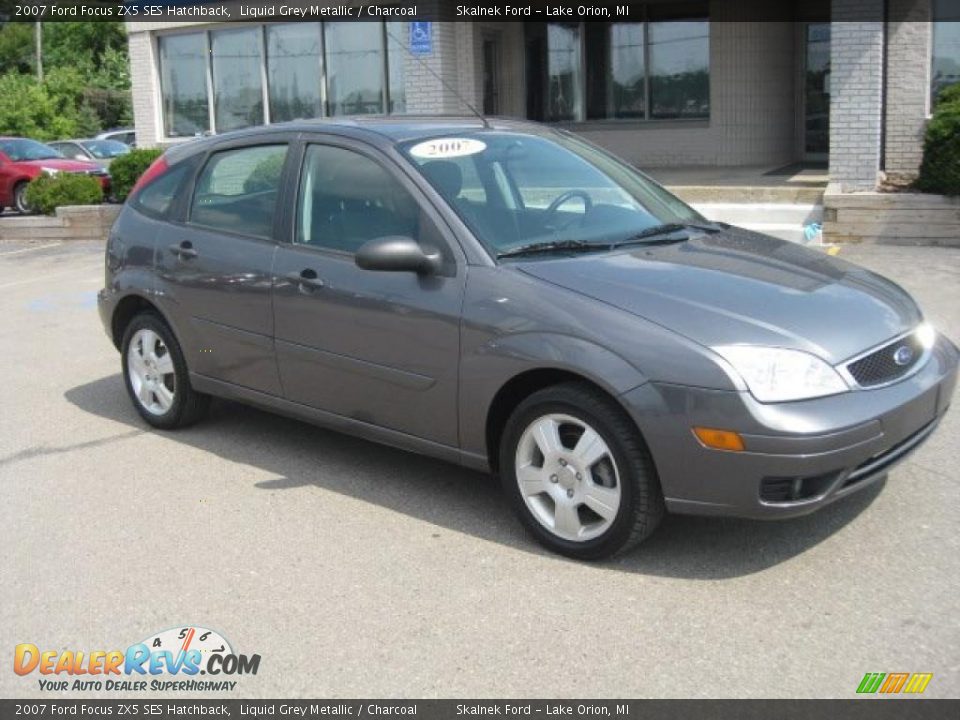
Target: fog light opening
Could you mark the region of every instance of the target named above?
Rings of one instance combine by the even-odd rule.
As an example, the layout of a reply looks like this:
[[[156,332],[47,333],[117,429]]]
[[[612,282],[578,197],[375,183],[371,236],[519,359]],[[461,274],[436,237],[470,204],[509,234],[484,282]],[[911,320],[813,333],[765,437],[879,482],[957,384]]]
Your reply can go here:
[[[714,449],[736,452],[743,451],[745,448],[742,437],[737,432],[726,430],[713,428],[699,427],[693,427],[693,432],[700,442],[706,447]]]

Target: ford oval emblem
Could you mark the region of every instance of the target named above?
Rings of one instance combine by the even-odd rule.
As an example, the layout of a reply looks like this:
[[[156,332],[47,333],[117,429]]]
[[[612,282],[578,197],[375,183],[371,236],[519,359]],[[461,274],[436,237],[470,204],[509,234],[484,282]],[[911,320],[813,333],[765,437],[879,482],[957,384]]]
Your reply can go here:
[[[893,361],[899,366],[904,366],[910,363],[914,357],[914,350],[910,347],[906,345],[902,345],[895,350],[893,354]]]

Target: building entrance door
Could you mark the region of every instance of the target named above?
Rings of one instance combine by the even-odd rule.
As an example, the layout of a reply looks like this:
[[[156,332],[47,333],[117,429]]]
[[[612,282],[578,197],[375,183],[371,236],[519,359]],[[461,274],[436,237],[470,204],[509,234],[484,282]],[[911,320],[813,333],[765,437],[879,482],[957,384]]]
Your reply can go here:
[[[804,30],[803,124],[803,141],[804,159],[810,161],[821,161],[827,159],[829,150],[830,74],[830,56],[831,26],[829,22],[805,23]]]

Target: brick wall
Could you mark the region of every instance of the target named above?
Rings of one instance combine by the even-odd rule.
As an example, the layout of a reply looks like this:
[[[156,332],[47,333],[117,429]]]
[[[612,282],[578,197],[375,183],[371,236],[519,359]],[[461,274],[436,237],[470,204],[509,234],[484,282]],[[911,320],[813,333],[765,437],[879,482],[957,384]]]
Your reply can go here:
[[[150,33],[140,30],[137,25],[128,24],[128,37],[130,61],[132,99],[134,122],[137,133],[137,142],[139,147],[151,147],[157,145],[161,134],[158,101],[157,74],[155,68],[154,47]]]
[[[832,0],[830,137],[830,178],[845,192],[875,189],[880,162],[883,67],[883,0]]]
[[[905,183],[915,178],[922,158],[922,144],[929,104],[931,44],[930,3],[926,0],[889,0],[889,21],[887,29],[887,97],[886,110],[885,171],[890,179]]]

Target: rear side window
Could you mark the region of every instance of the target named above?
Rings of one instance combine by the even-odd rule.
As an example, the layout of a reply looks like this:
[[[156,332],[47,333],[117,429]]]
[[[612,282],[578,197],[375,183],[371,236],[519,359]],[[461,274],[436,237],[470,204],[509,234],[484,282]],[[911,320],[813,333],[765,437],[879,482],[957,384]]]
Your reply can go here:
[[[218,152],[212,155],[199,176],[195,185],[190,217],[190,223],[227,232],[266,238],[271,236],[282,170],[287,150],[285,145],[261,145]]]
[[[167,214],[179,189],[185,180],[191,168],[196,166],[196,163],[185,162],[172,168],[155,180],[137,192],[133,201],[134,206],[150,215],[162,217]]]

